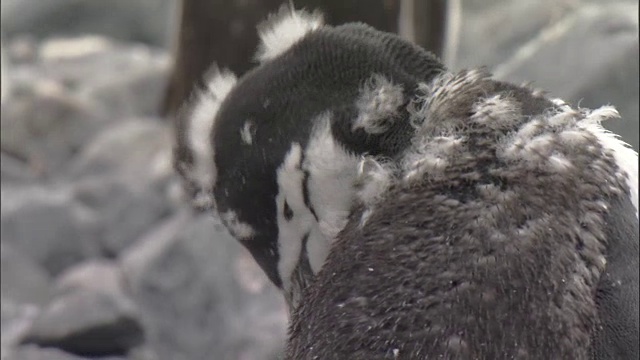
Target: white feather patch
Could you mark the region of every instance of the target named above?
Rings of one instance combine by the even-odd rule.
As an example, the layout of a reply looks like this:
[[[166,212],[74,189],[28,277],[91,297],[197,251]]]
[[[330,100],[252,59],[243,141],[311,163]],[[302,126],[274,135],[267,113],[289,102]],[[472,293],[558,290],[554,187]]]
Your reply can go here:
[[[368,133],[373,134],[379,134],[385,132],[397,117],[399,108],[404,103],[403,86],[395,84],[382,75],[376,73],[366,82],[360,92],[360,96],[356,103],[358,111],[358,116],[353,123],[352,130],[361,128]]]
[[[359,200],[366,208],[361,216],[360,227],[363,227],[372,213],[374,207],[384,196],[391,186],[394,180],[395,165],[392,163],[382,163],[371,157],[363,157],[358,166],[358,171],[356,180],[358,185],[357,196]]]
[[[260,62],[264,62],[273,59],[286,51],[309,33],[318,29],[324,25],[323,16],[318,12],[310,13],[303,11],[297,11],[287,6],[281,8],[278,13],[270,15],[268,19],[258,26],[259,37],[261,41],[256,57]]]
[[[243,128],[240,131],[240,135],[243,142],[247,145],[251,145],[253,141],[253,135],[255,131],[255,127],[252,121],[247,120],[244,124]]]
[[[196,100],[191,106],[191,110],[188,121],[187,140],[194,157],[193,171],[191,177],[198,185],[201,190],[201,194],[206,194],[208,198],[215,184],[217,173],[214,162],[214,149],[211,142],[214,122],[217,113],[221,104],[236,83],[237,79],[235,75],[229,71],[224,70],[220,71],[215,67],[210,74],[205,88],[197,94]]]
[[[386,164],[380,162],[371,157],[364,157],[360,162],[358,166],[358,176],[357,181],[360,186],[357,192],[358,199],[364,204],[368,206],[375,204],[390,187],[394,178],[394,173],[393,164],[390,163]]]
[[[220,218],[231,234],[235,238],[239,240],[244,241],[248,240],[255,236],[256,232],[249,224],[244,223],[239,220],[237,214],[232,210],[220,214]]]
[[[431,179],[437,179],[443,174],[445,169],[449,166],[449,160],[462,150],[465,139],[463,137],[451,136],[437,136],[433,137],[415,137],[412,146],[405,154],[402,163],[405,181],[422,181],[425,176]]]
[[[601,126],[601,121],[613,118],[620,118],[619,114],[616,109],[610,106],[605,106],[598,109],[591,111],[580,124],[585,129],[594,134],[603,148],[609,150],[612,154],[620,170],[624,172],[623,176],[626,178],[629,189],[629,195],[632,202],[636,209],[636,216],[638,216],[638,153],[632,149],[629,145],[619,139],[619,136],[607,130]]]
[[[330,123],[331,113],[325,113],[318,118],[305,153],[304,169],[309,172],[308,184],[310,201],[319,219],[320,230],[330,239],[334,239],[345,226],[353,204],[355,194],[354,183],[357,173],[358,157],[347,152],[334,138],[331,132]]]

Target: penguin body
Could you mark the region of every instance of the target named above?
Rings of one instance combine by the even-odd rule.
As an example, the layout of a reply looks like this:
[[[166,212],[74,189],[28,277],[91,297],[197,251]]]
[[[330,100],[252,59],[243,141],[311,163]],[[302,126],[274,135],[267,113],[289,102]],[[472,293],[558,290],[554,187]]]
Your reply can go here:
[[[497,81],[479,69],[450,74],[431,54],[391,34],[384,34],[362,24],[324,26],[319,15],[285,10],[261,26],[260,65],[239,79],[226,71],[213,71],[205,88],[196,95],[177,123],[176,167],[196,205],[216,211],[234,237],[246,247],[274,284],[282,289],[292,317],[287,353],[288,359],[422,359],[427,358],[638,359],[638,154],[601,127],[599,122],[618,116],[614,108],[577,109],[529,88]]]
[[[292,320],[286,359],[638,359],[638,232],[636,167],[623,167],[637,159],[637,154],[606,133],[598,123],[618,116],[614,109],[606,107],[595,110],[575,109],[527,89],[495,81],[480,71],[464,71],[457,74],[446,73],[425,84],[412,123],[417,127],[410,146],[395,164],[377,163],[375,158],[365,159],[359,174],[358,207],[332,247],[323,268],[308,287]]]

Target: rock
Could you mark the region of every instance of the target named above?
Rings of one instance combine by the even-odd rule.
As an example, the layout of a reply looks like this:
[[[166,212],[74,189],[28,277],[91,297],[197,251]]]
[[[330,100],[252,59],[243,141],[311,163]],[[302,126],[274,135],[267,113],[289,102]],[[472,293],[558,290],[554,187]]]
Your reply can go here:
[[[148,333],[149,346],[155,350],[161,359],[195,359],[199,358],[250,359],[278,358],[284,342],[286,323],[286,314],[282,297],[258,268],[247,272],[254,276],[245,277],[238,272],[258,265],[241,256],[244,250],[226,231],[219,222],[213,220],[208,214],[192,218],[188,210],[183,209],[178,214],[147,234],[121,256],[122,269],[130,292],[141,310]]]
[[[29,166],[27,159],[22,158],[18,155],[13,156],[5,152],[0,152],[0,179],[3,183],[22,184],[32,183],[38,179],[35,171],[36,170]]]
[[[124,120],[96,136],[77,158],[69,169],[69,176],[73,178],[116,176],[123,178],[129,183],[147,186],[151,183],[173,176],[172,160],[172,145],[171,131],[168,126],[155,119],[145,118],[134,118]]]
[[[7,45],[6,55],[7,55],[9,61],[19,64],[26,63],[33,63],[37,60],[38,54],[38,40],[27,33],[13,36],[10,41],[6,41]]]
[[[51,294],[50,277],[44,269],[11,245],[10,243],[0,242],[0,247],[1,259],[0,258],[1,269],[0,273],[1,279],[1,293],[2,299],[9,299],[21,304],[32,304],[41,305],[48,301]]]
[[[73,354],[85,356],[125,356],[130,349],[140,345],[144,339],[143,329],[138,319],[134,304],[128,299],[119,294],[83,289],[64,294],[55,299],[35,318],[30,328],[23,338],[22,343],[57,348]]]
[[[10,351],[10,359],[13,360],[86,360],[87,358],[76,356],[54,348],[43,348],[33,345],[28,345],[26,346],[21,346]]]
[[[77,356],[54,348],[43,348],[33,345],[25,345],[12,350],[7,360],[89,360],[89,358]],[[113,357],[101,357],[100,360],[126,360],[126,358],[120,357]]]
[[[0,134],[2,149],[25,159],[31,167],[37,168],[42,175],[54,175],[65,171],[64,165],[102,130],[114,123],[136,116],[148,116],[157,114],[165,89],[171,62],[166,52],[140,45],[122,44],[94,36],[69,39],[55,39],[44,42],[39,48],[39,56],[35,62],[13,64],[12,71],[6,76],[12,85],[11,101],[3,101]]]
[[[96,105],[87,100],[69,93],[61,83],[43,79],[27,85],[16,80],[12,100],[3,105],[0,121],[0,141],[4,151],[9,151],[27,160],[29,165],[39,170],[40,174],[47,175],[53,174],[81,148],[85,141],[101,127],[105,119],[95,111]]]
[[[55,37],[44,42],[39,49],[39,57],[41,61],[46,64],[53,63],[62,63],[64,66],[66,60],[70,61],[103,55],[114,50],[115,43],[104,37],[93,35],[86,35],[72,38],[59,38]]]
[[[158,360],[159,357],[154,350],[145,344],[139,347],[134,348],[129,351],[127,355],[127,360]]]
[[[550,87],[563,96],[576,94],[576,89],[595,84],[590,83],[593,70],[597,73],[607,70],[624,55],[628,55],[630,49],[637,49],[638,20],[636,14],[630,12],[638,9],[636,4],[594,5],[583,6],[565,16],[555,24],[545,29],[495,69],[496,75],[515,82],[535,81],[536,86]],[[563,76],[559,77],[555,69],[562,71]],[[589,54],[588,61],[583,60]]]
[[[169,72],[172,63],[168,51],[139,44],[115,42],[104,37],[90,36],[80,36],[72,38],[54,38],[43,42],[39,49],[39,62],[37,66],[44,76],[63,83],[80,96],[96,101],[109,118],[116,119],[124,117],[156,115],[165,90]]]
[[[129,116],[143,116],[158,115],[161,103],[166,90],[171,63],[168,53],[155,51],[141,47],[134,47],[127,51],[115,51],[107,55],[103,61],[110,61],[109,66],[105,66],[102,71],[95,73],[80,94],[95,100],[114,118],[119,118]],[[116,61],[125,54],[130,56],[120,61],[124,64],[119,67]]]
[[[0,323],[1,332],[0,343],[0,359],[13,359],[9,355],[11,348],[15,346],[24,335],[39,312],[39,308],[35,305],[23,304],[18,303],[11,299],[3,296],[1,300]]]
[[[22,184],[32,183],[38,179],[33,168],[30,168],[26,159],[23,159],[18,156],[16,157],[10,155],[3,151],[0,155],[0,179],[3,183]]]
[[[519,1],[497,0],[462,0],[462,11],[460,19],[458,36],[452,40],[458,44],[455,59],[448,59],[448,66],[455,69],[483,66],[493,69],[510,57],[524,44],[537,36],[544,28],[559,21],[564,15],[573,10],[580,4],[574,0],[523,0]]]
[[[165,192],[165,183],[147,184],[145,188],[139,184],[129,184],[119,179],[107,178],[93,178],[77,185],[76,192],[76,199],[81,203],[91,209],[100,220],[100,235],[98,241],[101,255],[109,257],[115,257],[132,244],[143,234],[171,213],[172,205]]]
[[[36,0],[3,0],[1,16],[4,31],[9,38],[19,34],[28,33],[41,38],[54,35],[98,34],[122,40],[147,43],[157,46],[169,47],[172,41],[174,30],[177,22],[178,8],[178,2],[170,0],[112,0],[107,2],[74,0],[51,0],[44,2]]]
[[[0,218],[0,235],[2,242],[9,243],[39,264],[51,274],[55,275],[70,266],[86,258],[93,257],[98,254],[97,236],[97,220],[91,210],[75,201],[70,190],[64,187],[14,186],[9,187],[3,184],[1,191],[2,200],[0,206],[2,214]]]
[[[78,157],[71,166],[67,176],[74,179],[82,179],[76,182],[75,196],[78,201],[95,212],[103,225],[100,238],[101,250],[106,256],[115,256],[131,244],[152,226],[174,210],[174,202],[169,198],[170,184],[176,181],[171,164],[171,141],[168,127],[152,119],[132,119],[119,124],[99,135]]]
[[[55,284],[58,297],[37,316],[22,338],[24,343],[30,343],[62,349],[69,353],[88,356],[123,355],[135,348],[134,355],[129,359],[154,359],[136,347],[142,344],[143,332],[134,303],[126,295],[123,286],[121,274],[116,264],[110,261],[97,259],[81,263],[68,269],[57,278]]]
[[[55,287],[58,294],[64,294],[82,290],[89,290],[100,293],[111,294],[119,296],[125,296],[122,274],[116,263],[103,259],[96,259],[83,262],[68,269],[59,275],[55,282]]]

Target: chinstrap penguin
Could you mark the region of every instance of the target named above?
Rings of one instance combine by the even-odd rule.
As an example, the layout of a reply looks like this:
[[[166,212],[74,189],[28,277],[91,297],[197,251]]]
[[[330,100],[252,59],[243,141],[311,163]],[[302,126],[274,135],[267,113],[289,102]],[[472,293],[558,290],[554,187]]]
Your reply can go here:
[[[224,70],[213,69],[205,88],[193,97],[177,124],[176,167],[196,205],[216,211],[234,237],[247,247],[273,283],[283,289],[292,315],[287,359],[542,359],[638,359],[638,154],[600,126],[601,121],[618,116],[614,108],[604,107],[593,111],[573,107],[534,89],[493,80],[483,69],[451,73],[431,54],[396,37],[360,24],[327,27],[319,14],[284,9],[259,28],[262,42],[257,55],[260,65],[239,79]]]

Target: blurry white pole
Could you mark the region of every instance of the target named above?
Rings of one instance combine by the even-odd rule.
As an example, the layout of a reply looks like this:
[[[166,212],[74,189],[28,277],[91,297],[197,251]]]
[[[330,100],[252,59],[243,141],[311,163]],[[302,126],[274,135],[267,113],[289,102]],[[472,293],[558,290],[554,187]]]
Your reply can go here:
[[[401,0],[400,5],[398,27],[398,34],[403,38],[411,42],[415,42],[415,26],[414,13],[415,9],[414,4],[414,0]]]
[[[453,68],[455,65],[460,38],[460,34],[462,10],[461,0],[447,0],[444,23],[445,24],[443,44],[442,49],[428,49],[432,51],[437,50],[442,50],[441,58],[447,66]],[[421,24],[416,24],[416,20],[431,21],[434,19],[426,14],[416,14],[416,11],[427,11],[434,8],[421,3],[416,6],[416,2],[423,1],[434,1],[432,0],[400,0],[400,6],[398,28],[398,34],[406,40],[416,43],[420,43],[419,39],[423,39],[425,35],[415,33],[430,28]],[[428,35],[433,37],[433,34]]]
[[[462,7],[461,0],[447,0],[447,17],[445,34],[443,55],[442,58],[448,68],[455,69],[455,66],[460,39],[460,34],[462,22]]]
[[[7,98],[8,100],[10,90],[10,86],[8,72],[8,59],[5,51],[3,38],[0,34],[0,103],[4,103]]]
[[[169,27],[171,28],[168,48],[172,56],[171,62],[174,63],[178,53],[180,37],[180,31],[182,18],[183,4],[182,4],[184,0],[177,0],[173,2],[174,9],[173,7],[170,12],[171,16],[169,23]]]

